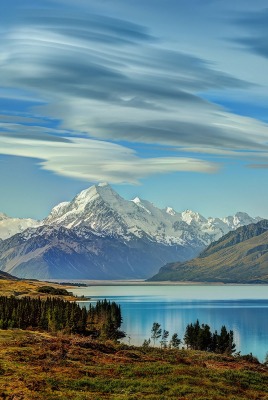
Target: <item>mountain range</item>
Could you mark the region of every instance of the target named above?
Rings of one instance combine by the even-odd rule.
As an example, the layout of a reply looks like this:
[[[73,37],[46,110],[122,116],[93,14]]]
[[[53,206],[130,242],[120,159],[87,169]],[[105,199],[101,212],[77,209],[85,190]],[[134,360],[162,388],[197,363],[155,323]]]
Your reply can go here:
[[[25,219],[19,218],[11,218],[6,215],[7,214],[1,213],[0,214],[0,240],[8,238],[12,236],[17,233],[22,232],[26,229],[30,227],[37,227],[40,223],[40,222],[30,218]]]
[[[180,213],[169,207],[161,210],[148,201],[137,198],[130,201],[124,199],[107,184],[103,183],[91,187],[78,194],[72,201],[61,203],[54,207],[48,217],[41,221],[11,218],[0,213],[0,252],[0,269],[22,278],[53,279],[144,279],[156,274],[160,267],[169,262],[178,261],[183,262],[197,256],[200,252],[212,242],[220,238],[225,234],[241,226],[258,222],[261,218],[252,218],[248,214],[239,212],[233,216],[222,218],[205,218],[199,213],[187,210]]]
[[[236,230],[225,235],[222,238],[208,246],[199,256],[187,262],[180,262],[170,263],[161,268],[158,274],[149,279],[151,281],[185,281],[208,282],[239,283],[268,283],[268,220],[262,220],[260,222],[241,227]]]
[[[18,280],[18,278],[11,275],[5,272],[1,271],[0,272],[0,280],[4,279],[5,280]]]

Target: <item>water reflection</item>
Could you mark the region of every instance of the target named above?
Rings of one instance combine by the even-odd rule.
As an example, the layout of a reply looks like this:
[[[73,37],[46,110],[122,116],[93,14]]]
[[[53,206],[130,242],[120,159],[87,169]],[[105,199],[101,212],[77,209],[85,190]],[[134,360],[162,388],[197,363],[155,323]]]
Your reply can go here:
[[[202,323],[206,323],[211,326],[212,330],[220,330],[222,325],[234,331],[234,338],[237,350],[244,354],[252,353],[263,361],[268,350],[268,300],[267,287],[251,286],[250,291],[243,287],[215,287],[211,286],[174,288],[169,286],[158,288],[158,295],[155,287],[117,287],[97,286],[99,287],[83,288],[83,295],[93,295],[92,300],[96,300],[106,298],[121,304],[123,319],[123,329],[131,338],[130,343],[140,345],[146,339],[150,338],[150,332],[153,322],[159,322],[163,328],[169,331],[171,336],[175,331],[182,339],[187,324],[198,320]],[[143,293],[146,288],[147,294]],[[77,293],[82,294],[81,290]]]

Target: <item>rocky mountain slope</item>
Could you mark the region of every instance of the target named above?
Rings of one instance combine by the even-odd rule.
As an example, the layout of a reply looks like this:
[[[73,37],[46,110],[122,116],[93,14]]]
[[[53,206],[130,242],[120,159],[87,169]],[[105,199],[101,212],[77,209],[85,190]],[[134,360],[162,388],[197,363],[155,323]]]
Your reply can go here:
[[[248,223],[257,222],[261,218],[252,218],[245,213],[238,213],[234,216],[223,218],[205,218],[198,213],[189,210],[179,213],[169,207],[161,210],[148,201],[137,198],[131,201],[125,200],[107,184],[99,184],[82,191],[72,201],[61,203],[53,208],[49,216],[40,222],[29,220],[30,226],[35,226],[22,232],[24,225],[17,225],[18,233],[10,237],[5,233],[5,240],[0,241],[0,269],[20,277],[44,279],[53,278],[106,279],[147,278],[156,273],[163,264],[174,261],[184,261],[196,256],[209,244],[231,230]]]
[[[63,227],[42,226],[37,229],[29,229],[0,243],[0,269],[13,274],[21,278],[53,279],[118,279],[147,278],[150,273],[156,273],[161,265],[171,259],[175,260],[179,257],[186,259],[190,252],[182,246],[170,246],[153,242],[146,237],[137,239],[134,235],[127,241],[120,237],[99,234],[84,226],[70,229]]]
[[[227,234],[217,241],[213,243],[196,258],[187,262],[182,262],[170,263],[161,268],[158,274],[149,279],[151,281],[163,281],[167,280],[174,281],[189,281],[212,282],[239,283],[268,283],[268,220],[262,220],[260,222],[241,227],[234,231]]]

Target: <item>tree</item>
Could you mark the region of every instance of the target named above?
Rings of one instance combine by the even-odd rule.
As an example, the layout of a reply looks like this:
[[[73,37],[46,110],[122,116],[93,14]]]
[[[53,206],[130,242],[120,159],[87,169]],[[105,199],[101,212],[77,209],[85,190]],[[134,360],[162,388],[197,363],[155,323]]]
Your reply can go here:
[[[211,348],[210,347],[212,340],[212,335],[210,331],[210,327],[206,324],[202,324],[200,329],[199,327],[199,329],[197,341],[197,349],[205,351],[207,351]]]
[[[228,332],[225,326],[222,326],[220,334],[218,334],[216,330],[214,333],[211,333],[210,328],[207,324],[203,324],[200,326],[198,319],[195,324],[191,324],[187,325],[184,338],[184,341],[187,347],[196,350],[210,351],[223,354],[224,353],[228,354],[232,354],[235,350],[235,345],[233,341],[233,332],[232,330]]]
[[[161,325],[159,323],[155,322],[154,321],[151,331],[151,337],[154,342],[154,346],[155,345],[155,341],[161,337],[162,332]]]
[[[142,347],[146,349],[149,348],[151,342],[150,338],[147,340],[145,339],[142,345]]]
[[[193,324],[191,323],[186,326],[186,329],[184,337],[184,342],[187,348],[194,348],[194,346],[196,338],[196,330]]]
[[[211,342],[209,347],[209,351],[213,352],[217,352],[216,351],[218,347],[218,340],[219,336],[217,332],[217,329],[212,335]]]
[[[235,350],[235,346],[236,347],[233,341],[233,331],[228,332],[225,326],[222,326],[220,336],[219,334],[218,341],[218,346],[216,350],[217,351],[220,353],[232,354]]]
[[[161,344],[161,348],[166,348],[167,346],[167,339],[169,335],[169,332],[164,329],[162,335],[160,343]]]
[[[22,329],[35,328],[54,332],[63,331],[67,333],[71,333],[85,335],[92,334],[92,332],[99,334],[104,333],[105,338],[116,340],[125,337],[125,333],[119,330],[122,322],[122,319],[120,306],[113,302],[111,303],[106,300],[101,302],[97,302],[95,306],[90,306],[88,311],[85,307],[81,308],[78,303],[65,301],[61,299],[51,298],[44,300],[26,297],[19,299],[11,297],[0,296],[0,329],[17,328]]]
[[[170,347],[175,348],[179,348],[179,346],[181,343],[181,339],[178,338],[178,334],[176,333],[174,333],[171,338],[170,342],[169,346],[170,344]]]

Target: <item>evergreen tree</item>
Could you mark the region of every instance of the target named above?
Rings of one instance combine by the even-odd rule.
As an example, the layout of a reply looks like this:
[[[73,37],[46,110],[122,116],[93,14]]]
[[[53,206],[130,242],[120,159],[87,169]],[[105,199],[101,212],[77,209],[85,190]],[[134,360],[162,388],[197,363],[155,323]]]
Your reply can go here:
[[[203,324],[200,326],[198,319],[195,324],[189,324],[187,325],[184,337],[184,341],[187,347],[196,350],[210,351],[220,353],[232,354],[235,350],[235,345],[233,339],[233,331],[228,332],[225,326],[222,326],[220,334],[218,334],[216,330],[214,333],[211,333],[210,328],[207,324]]]
[[[27,297],[20,299],[15,298],[14,296],[10,297],[0,296],[0,329],[16,328],[23,329],[39,329],[52,332],[63,331],[69,333],[76,333],[84,335],[92,334],[92,331],[97,333],[104,332],[104,337],[115,340],[125,337],[125,333],[119,330],[122,322],[121,309],[115,302],[111,303],[106,300],[101,302],[97,302],[95,306],[90,306],[88,310],[84,307],[81,308],[77,303],[55,298],[48,298],[44,300]]]
[[[199,329],[196,346],[198,348],[196,349],[207,351],[210,349],[210,345],[212,340],[212,335],[210,331],[210,327],[206,324],[207,325],[202,324],[202,325]]]
[[[179,348],[180,343],[181,345],[181,341],[178,337],[178,334],[176,333],[174,333],[171,338],[170,343],[170,347],[175,348]]]

